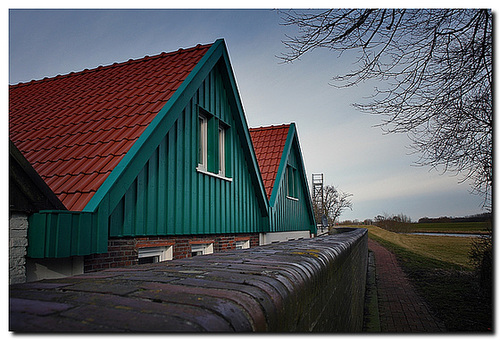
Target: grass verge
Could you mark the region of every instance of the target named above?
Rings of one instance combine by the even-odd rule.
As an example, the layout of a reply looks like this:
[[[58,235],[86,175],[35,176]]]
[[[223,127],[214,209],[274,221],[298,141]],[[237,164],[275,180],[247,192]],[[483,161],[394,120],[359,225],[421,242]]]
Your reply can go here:
[[[401,234],[393,232],[374,226],[368,226],[369,235],[374,239],[376,238],[385,240],[393,244],[408,250],[416,254],[433,259],[456,265],[465,269],[472,269],[472,265],[469,261],[468,252],[471,246],[472,238],[466,237],[430,236]]]
[[[443,321],[450,332],[492,332],[492,300],[491,295],[481,293],[476,275],[470,266],[465,266],[463,260],[457,261],[448,261],[450,254],[450,247],[454,247],[450,240],[443,240],[444,244],[441,248],[444,254],[438,255],[434,246],[430,247],[432,251],[427,253],[423,250],[425,247],[413,244],[386,231],[382,232],[369,227],[369,237],[378,242],[396,255],[403,269],[409,276],[418,291],[438,317]],[[469,247],[461,247],[462,258],[466,257]],[[428,236],[429,242],[436,239],[445,239],[444,237]],[[425,244],[426,240],[420,238],[419,243]]]

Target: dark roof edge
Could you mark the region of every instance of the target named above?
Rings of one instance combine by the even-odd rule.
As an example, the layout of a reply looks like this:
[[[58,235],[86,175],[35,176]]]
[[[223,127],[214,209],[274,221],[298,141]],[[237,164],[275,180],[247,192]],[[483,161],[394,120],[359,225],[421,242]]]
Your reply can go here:
[[[19,166],[22,170],[26,176],[35,186],[47,200],[49,206],[44,206],[43,209],[47,209],[68,210],[64,205],[32,166],[15,145],[9,138],[9,155]],[[11,179],[11,174],[9,174],[9,179]]]

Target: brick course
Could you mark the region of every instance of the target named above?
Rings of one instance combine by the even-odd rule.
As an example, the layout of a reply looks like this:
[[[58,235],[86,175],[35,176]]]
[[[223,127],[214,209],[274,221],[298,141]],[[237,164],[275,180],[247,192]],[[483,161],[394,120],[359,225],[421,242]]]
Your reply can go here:
[[[214,253],[224,252],[230,250],[235,250],[235,245],[237,240],[250,240],[250,247],[255,247],[259,245],[259,234],[225,234],[221,235],[199,235],[165,236],[139,237],[110,238],[108,242],[108,252],[103,254],[96,254],[85,256],[84,263],[84,272],[91,272],[105,269],[130,266],[138,264],[138,249],[148,247],[173,246],[173,259],[179,259],[191,257],[191,244],[198,244],[213,243]]]

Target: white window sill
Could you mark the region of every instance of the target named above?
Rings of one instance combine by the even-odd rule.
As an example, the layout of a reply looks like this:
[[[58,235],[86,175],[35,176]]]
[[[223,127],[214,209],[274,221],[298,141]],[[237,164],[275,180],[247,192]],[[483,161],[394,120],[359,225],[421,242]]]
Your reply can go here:
[[[198,167],[197,166],[196,170],[199,174],[200,173],[213,177],[220,179],[225,181],[232,182],[233,179],[222,175],[213,173],[206,170],[202,168]]]
[[[286,198],[294,201],[299,201],[299,199],[294,197],[288,196],[286,196]]]

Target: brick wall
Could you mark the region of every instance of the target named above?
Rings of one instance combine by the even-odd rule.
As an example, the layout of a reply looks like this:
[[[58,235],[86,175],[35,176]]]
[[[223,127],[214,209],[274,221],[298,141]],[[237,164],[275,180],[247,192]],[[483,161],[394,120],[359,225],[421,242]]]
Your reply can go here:
[[[108,242],[108,253],[85,256],[84,272],[89,272],[112,268],[124,267],[138,264],[138,249],[146,247],[173,246],[173,259],[179,259],[191,257],[191,244],[213,243],[214,253],[222,252],[235,249],[236,240],[250,240],[250,247],[255,247],[259,245],[259,234],[224,234],[222,235],[200,235],[178,236],[165,236],[125,238],[110,238]]]
[[[249,249],[223,252],[216,254],[123,268],[115,268],[68,278],[10,286],[10,330],[16,332],[82,332],[86,331],[101,332],[265,332],[335,332],[348,333],[362,331],[364,296],[368,254],[366,229],[342,228],[338,234],[261,246]],[[223,243],[231,243],[231,239],[225,239]]]
[[[84,261],[84,272],[89,272],[112,268],[129,266],[132,265],[137,264],[138,260],[137,251],[135,248],[136,240],[132,238],[122,238],[120,239],[110,239],[108,242],[108,253],[85,256]]]

